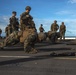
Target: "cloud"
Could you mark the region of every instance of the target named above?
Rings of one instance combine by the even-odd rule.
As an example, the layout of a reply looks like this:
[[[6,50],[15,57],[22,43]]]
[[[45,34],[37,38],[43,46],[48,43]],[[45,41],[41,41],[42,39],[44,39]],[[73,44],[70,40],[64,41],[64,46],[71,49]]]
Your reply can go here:
[[[9,16],[0,16],[0,24],[7,24],[9,21]]]
[[[61,11],[59,11],[54,14],[61,15],[68,15],[66,14],[70,15],[68,14],[73,14],[73,12],[65,10]]]
[[[66,18],[67,15],[67,17],[76,18],[76,11],[74,10],[75,11],[69,10],[61,10],[63,11],[59,11],[55,13],[55,15],[60,16],[61,18],[61,16]]]
[[[72,3],[72,4],[76,3],[76,0],[69,0],[68,3]]]

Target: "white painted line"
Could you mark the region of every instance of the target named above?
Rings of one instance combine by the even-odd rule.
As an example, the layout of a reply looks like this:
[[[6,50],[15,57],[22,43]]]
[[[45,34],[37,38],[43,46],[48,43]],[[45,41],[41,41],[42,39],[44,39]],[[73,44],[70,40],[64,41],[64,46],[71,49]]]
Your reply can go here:
[[[32,56],[0,56],[2,58],[30,58]]]
[[[53,59],[55,59],[66,60],[76,60],[76,58],[64,57],[66,58],[62,57],[57,57]]]
[[[29,58],[32,56],[0,56],[0,58]],[[64,57],[57,57],[53,58],[53,59],[66,60],[76,60],[76,58]],[[33,58],[35,58],[35,57],[31,57]]]
[[[66,40],[69,39],[76,39],[76,38],[65,38]]]
[[[67,40],[76,39],[76,38],[72,38],[68,37],[70,38],[64,38]],[[60,39],[59,37],[58,39]]]

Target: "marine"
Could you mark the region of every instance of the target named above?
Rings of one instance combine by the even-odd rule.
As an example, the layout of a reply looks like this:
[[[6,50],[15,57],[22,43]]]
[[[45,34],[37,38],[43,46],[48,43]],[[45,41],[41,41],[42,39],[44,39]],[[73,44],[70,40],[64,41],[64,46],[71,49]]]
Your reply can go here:
[[[8,28],[8,37],[12,32],[12,27],[9,23]]]
[[[10,34],[10,35],[5,38],[3,42],[0,42],[0,48],[2,48],[9,45],[13,43],[16,43],[18,41],[19,43],[19,38],[20,36],[18,31],[14,31],[14,32]]]
[[[39,31],[42,32],[44,32],[45,31],[42,24],[41,25],[39,28]]]
[[[8,20],[10,20],[10,24],[12,28],[12,33],[14,31],[18,31],[19,27],[18,17],[17,19],[16,16],[17,15],[16,11],[13,11],[12,13],[12,17]]]
[[[60,28],[59,27],[56,20],[55,20],[53,24],[51,26],[51,31],[58,32],[56,31]]]
[[[48,31],[48,36],[51,41],[51,43],[56,43],[60,35],[60,34],[61,33],[57,32],[59,28],[59,25],[58,25],[56,20],[53,21],[55,22],[51,24],[50,31]]]
[[[45,40],[46,40],[46,34],[43,32],[45,31],[42,24],[41,24],[39,28],[40,33],[39,31],[38,36],[38,41],[41,42]]]
[[[22,13],[20,17],[20,28],[23,32],[27,26],[29,26],[27,27],[31,26],[31,22],[33,18],[29,13],[30,13],[31,7],[28,6],[25,8],[25,12]]]
[[[2,31],[0,27],[0,36],[1,38]]]
[[[60,31],[59,29],[60,33],[60,40],[62,40],[62,37],[64,41],[65,39],[65,38],[66,26],[65,27],[64,22],[62,22],[62,24],[60,26]]]
[[[24,42],[24,49],[26,53],[36,53],[37,51],[34,47],[35,41],[36,43],[37,36],[37,32],[34,21],[33,22],[33,17],[29,14],[31,9],[31,7],[30,6],[26,6],[25,10],[27,10],[25,12],[21,14],[20,21],[20,23],[21,27],[20,25],[21,29],[20,27],[21,31],[23,31],[22,37],[20,39],[21,42],[25,41]]]
[[[7,25],[5,29],[6,37],[8,36],[8,27]]]

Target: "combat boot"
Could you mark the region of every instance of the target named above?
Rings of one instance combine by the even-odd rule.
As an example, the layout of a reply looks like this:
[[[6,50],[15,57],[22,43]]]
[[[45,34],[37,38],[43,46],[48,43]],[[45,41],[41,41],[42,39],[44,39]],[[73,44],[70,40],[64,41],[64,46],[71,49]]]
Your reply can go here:
[[[24,48],[25,53],[29,53],[29,49],[28,48]]]
[[[38,50],[37,50],[33,48],[32,48],[30,52],[28,53],[33,54],[34,54],[38,52]]]
[[[0,42],[0,48],[1,50],[4,46],[4,43],[2,42]]]

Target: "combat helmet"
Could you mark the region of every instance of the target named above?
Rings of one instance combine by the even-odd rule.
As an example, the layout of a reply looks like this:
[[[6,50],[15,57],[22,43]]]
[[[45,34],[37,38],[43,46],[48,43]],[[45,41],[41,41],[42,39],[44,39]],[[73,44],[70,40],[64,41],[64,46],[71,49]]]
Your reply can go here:
[[[13,11],[12,14],[16,14],[16,11]]]
[[[54,22],[57,22],[57,20],[54,20]]]
[[[43,26],[43,24],[40,25]]]
[[[25,10],[29,10],[30,12],[31,8],[30,6],[26,6]]]
[[[61,23],[64,24],[64,22]]]

